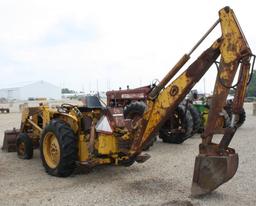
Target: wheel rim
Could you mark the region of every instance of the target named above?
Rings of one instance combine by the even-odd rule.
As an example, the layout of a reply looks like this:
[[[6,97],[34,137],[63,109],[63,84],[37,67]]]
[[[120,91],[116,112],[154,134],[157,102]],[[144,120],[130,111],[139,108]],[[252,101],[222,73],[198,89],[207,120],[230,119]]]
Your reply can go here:
[[[21,142],[18,146],[18,152],[19,156],[24,156],[25,152],[25,146],[24,142]]]
[[[55,134],[51,132],[49,132],[45,135],[43,143],[43,152],[44,158],[47,164],[50,168],[55,168],[58,166],[60,159],[60,148],[58,140]]]

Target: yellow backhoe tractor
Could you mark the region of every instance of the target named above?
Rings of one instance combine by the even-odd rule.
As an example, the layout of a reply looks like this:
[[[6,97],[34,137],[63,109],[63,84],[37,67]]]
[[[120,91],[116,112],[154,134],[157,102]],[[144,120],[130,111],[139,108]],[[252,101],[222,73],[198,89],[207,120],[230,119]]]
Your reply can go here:
[[[142,153],[143,148],[154,136],[162,125],[185,96],[202,77],[216,60],[220,56],[219,68],[207,124],[202,135],[202,142],[199,146],[199,155],[196,157],[192,187],[192,196],[200,195],[208,193],[233,177],[238,167],[238,154],[228,146],[235,133],[236,129],[234,122],[243,105],[247,85],[253,56],[233,11],[228,6],[219,11],[219,18],[188,54],[185,54],[160,82],[154,86],[147,97],[145,110],[142,114],[132,115],[127,119],[123,119],[123,112],[121,108],[103,108],[95,98],[89,99],[86,106],[80,107],[64,103],[59,109],[51,109],[47,106],[31,107],[25,108],[22,114],[22,121],[20,130],[17,140],[17,152],[20,157],[26,159],[32,158],[33,148],[40,147],[40,152],[43,165],[50,175],[65,177],[71,175],[77,165],[93,166],[107,164],[130,166],[135,162],[142,163],[148,159],[149,155]],[[231,127],[225,129],[216,127],[216,120],[222,110],[235,75],[239,70],[239,76],[232,111]],[[193,52],[207,36],[220,22],[222,35],[206,50],[181,74],[168,85],[170,81],[190,58]],[[215,133],[222,133],[223,137],[219,143],[211,142]]]

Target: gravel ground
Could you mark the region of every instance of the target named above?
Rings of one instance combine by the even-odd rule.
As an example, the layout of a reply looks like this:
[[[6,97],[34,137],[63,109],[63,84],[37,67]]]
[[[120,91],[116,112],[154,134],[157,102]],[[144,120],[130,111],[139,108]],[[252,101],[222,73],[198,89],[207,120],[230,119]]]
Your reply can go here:
[[[5,153],[0,151],[0,205],[107,205],[154,205],[171,206],[175,205],[179,206],[218,205],[256,205],[256,198],[255,194],[256,188],[256,154],[255,150],[256,140],[255,134],[256,132],[255,121],[256,117],[252,115],[252,104],[246,104],[247,119],[244,125],[237,131],[236,135],[231,144],[236,149],[240,156],[240,164],[237,172],[233,179],[205,197],[195,198],[190,198],[190,189],[193,171],[194,159],[197,154],[200,138],[198,134],[181,145],[171,145],[165,144],[158,140],[149,152],[152,158],[143,164],[135,164],[130,167],[103,166],[95,168],[89,173],[76,174],[68,178],[60,178],[52,177],[46,174],[41,164],[38,151],[36,151],[33,160],[21,160],[17,158],[16,153]],[[14,127],[19,128],[21,113],[11,113],[9,114],[0,114],[0,142],[2,145],[4,130]]]

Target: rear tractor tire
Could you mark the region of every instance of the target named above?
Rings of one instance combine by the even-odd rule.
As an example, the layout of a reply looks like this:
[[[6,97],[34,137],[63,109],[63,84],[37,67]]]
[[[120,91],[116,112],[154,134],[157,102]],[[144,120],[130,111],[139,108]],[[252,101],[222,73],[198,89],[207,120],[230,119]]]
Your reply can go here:
[[[143,102],[135,101],[125,106],[123,113],[125,119],[133,119],[137,117],[142,117],[143,114],[146,108],[146,104]]]
[[[33,143],[30,137],[25,133],[20,133],[16,141],[16,148],[18,157],[22,159],[31,159],[33,156]]]
[[[201,116],[199,112],[192,104],[188,104],[188,110],[190,111],[193,121],[193,134],[197,133],[200,129],[202,123]]]
[[[238,128],[242,126],[241,125],[245,122],[246,118],[246,113],[244,109],[243,107],[239,114],[239,118],[237,122],[236,121],[236,125]]]
[[[245,122],[246,118],[246,113],[244,108],[242,108],[238,115],[238,119],[235,121],[235,125],[237,128],[241,127],[244,122]],[[232,117],[232,110],[233,100],[228,100],[227,103],[224,108],[228,114],[228,115],[231,121]]]
[[[246,118],[246,113],[244,109],[245,108],[242,108],[238,115],[238,119],[235,121],[235,125],[237,128],[241,127],[244,122],[245,122]],[[232,102],[228,104],[224,107],[224,108],[228,114],[229,118],[232,119]]]
[[[78,153],[77,144],[77,138],[74,133],[70,126],[66,123],[57,119],[53,119],[44,129],[41,136],[40,143],[40,152],[43,165],[47,173],[53,176],[63,177],[67,177],[71,175],[74,171],[76,167],[77,153]]]
[[[144,146],[143,151],[147,151],[151,148],[150,147],[154,146],[153,145],[157,140],[157,136],[155,136],[151,138],[149,142],[146,142],[148,143]]]
[[[176,109],[172,115],[172,117],[166,121],[159,131],[159,137],[163,142],[168,143],[180,144],[184,142],[184,141],[192,136],[193,126],[193,120],[189,110],[186,111],[185,107],[183,105],[179,105]],[[184,130],[182,131],[174,131],[176,130]]]

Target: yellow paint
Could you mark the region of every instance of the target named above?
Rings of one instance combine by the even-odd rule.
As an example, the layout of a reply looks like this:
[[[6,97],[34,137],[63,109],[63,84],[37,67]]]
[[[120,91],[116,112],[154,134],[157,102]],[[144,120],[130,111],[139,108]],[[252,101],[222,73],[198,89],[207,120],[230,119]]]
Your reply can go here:
[[[71,110],[68,114],[60,113],[56,110],[52,110],[47,106],[42,106],[38,108],[42,115],[44,128],[52,118],[59,118],[69,124],[76,135],[79,135],[78,148],[78,159],[82,162],[94,162],[97,164],[108,164],[113,162],[117,165],[119,158],[128,158],[128,156],[122,157],[118,157],[118,140],[114,135],[99,133],[94,142],[94,150],[101,155],[108,155],[103,158],[98,158],[89,153],[88,146],[88,140],[81,130],[80,126],[81,116],[76,112]],[[185,92],[195,84],[185,71],[175,80],[168,86],[162,90],[155,100],[147,100],[147,111],[144,113],[142,122],[147,122],[146,128],[142,136],[142,141],[138,138],[138,143],[143,144],[150,136],[155,129],[163,120],[169,110],[174,109],[179,102],[180,99],[185,96]],[[236,70],[233,64],[235,60],[239,60],[244,50],[249,50],[249,48],[233,12],[231,9],[228,13],[223,9],[219,13],[222,32],[221,40],[213,44],[211,48],[220,48],[224,68],[222,72],[220,72],[220,77],[225,80],[232,79],[235,74]],[[59,163],[61,152],[56,136],[52,133],[47,133],[43,143],[43,151],[47,164],[52,168],[56,167]],[[94,123],[98,121],[103,112],[99,109],[88,112],[83,112],[83,115],[90,116]],[[32,126],[26,119],[30,118],[30,110],[26,107],[22,114],[22,123],[26,126]],[[220,94],[227,90],[217,83],[215,89],[215,94]],[[132,131],[130,135],[125,129],[123,135],[123,140],[127,140],[138,131]],[[178,88],[177,92],[174,96],[170,94],[174,87]],[[38,124],[37,119],[33,117],[32,120],[35,124]],[[140,128],[142,132],[144,128]]]
[[[29,108],[28,107],[24,107],[22,110],[22,119],[21,117],[22,122],[25,122],[28,116],[29,112]]]
[[[118,152],[118,148],[117,141],[115,137],[111,135],[105,134],[101,133],[103,134],[99,134],[98,141],[98,152],[101,154],[107,154],[105,155],[110,154],[116,153]]]
[[[203,123],[204,126],[206,126],[208,118],[209,110],[208,108],[205,108],[202,115]]]
[[[180,77],[174,81],[161,92],[155,102],[148,100],[148,103],[147,101],[149,107],[146,114],[144,114],[144,118],[149,121],[148,122],[146,129],[143,135],[142,142],[146,141],[157,125],[162,121],[163,117],[165,117],[167,110],[175,107],[174,103],[175,104],[180,96],[181,95],[182,95],[185,88],[191,84],[191,80],[187,75],[185,71],[184,73],[182,73]],[[170,92],[173,86],[177,86],[178,88],[178,93],[174,96],[170,96]]]
[[[224,128],[225,124],[225,120],[224,116],[219,115],[216,120],[215,125],[215,129],[222,128]],[[202,116],[204,128],[206,126],[208,121],[209,109],[205,108],[205,109]]]
[[[79,121],[77,117],[75,116],[73,116],[69,114],[62,114],[58,117],[61,119],[70,125],[70,126],[74,132],[74,133],[78,133],[77,132],[79,128]]]
[[[220,12],[220,19],[222,31],[222,38],[213,43],[212,48],[216,49],[220,47],[222,58],[221,62],[224,69],[220,73],[220,77],[224,80],[229,80],[225,84],[229,85],[233,82],[228,82],[234,77],[237,68],[235,68],[234,60],[239,60],[239,59],[244,49],[248,51],[246,41],[241,30],[240,31],[239,25],[232,10],[227,12],[223,8]],[[143,117],[146,122],[148,122],[142,138],[141,144],[146,141],[155,129],[161,122],[166,116],[168,110],[174,109],[180,98],[185,95],[185,91],[191,87],[194,83],[185,71],[175,80],[160,93],[155,101],[147,100],[148,108]],[[215,95],[218,95],[222,93],[227,90],[217,81],[215,89]],[[174,87],[178,88],[178,92],[173,96],[171,91]],[[224,101],[221,98],[220,100],[224,105]]]
[[[98,164],[110,164],[111,163],[111,159],[109,158],[98,158],[97,161]]]
[[[79,155],[79,161],[87,161],[89,158],[88,143],[87,145],[86,139],[84,135],[80,135],[79,138],[78,149],[79,147],[79,152],[78,157]]]
[[[229,12],[226,12],[225,9],[221,9],[223,10],[220,10],[219,15],[221,25],[222,35],[223,41],[220,48],[222,55],[222,57],[225,63],[230,63],[240,57],[242,51],[247,50],[249,48],[246,40],[238,22],[234,13],[230,8]]]
[[[50,132],[47,132],[44,138],[43,145],[43,155],[46,162],[49,167],[53,169],[57,167],[59,163],[60,159],[60,146],[58,142],[57,138],[54,133]]]
[[[42,107],[43,111],[42,115],[43,119],[43,128],[45,128],[45,127],[49,122],[50,121],[49,108],[48,106],[44,106]]]

